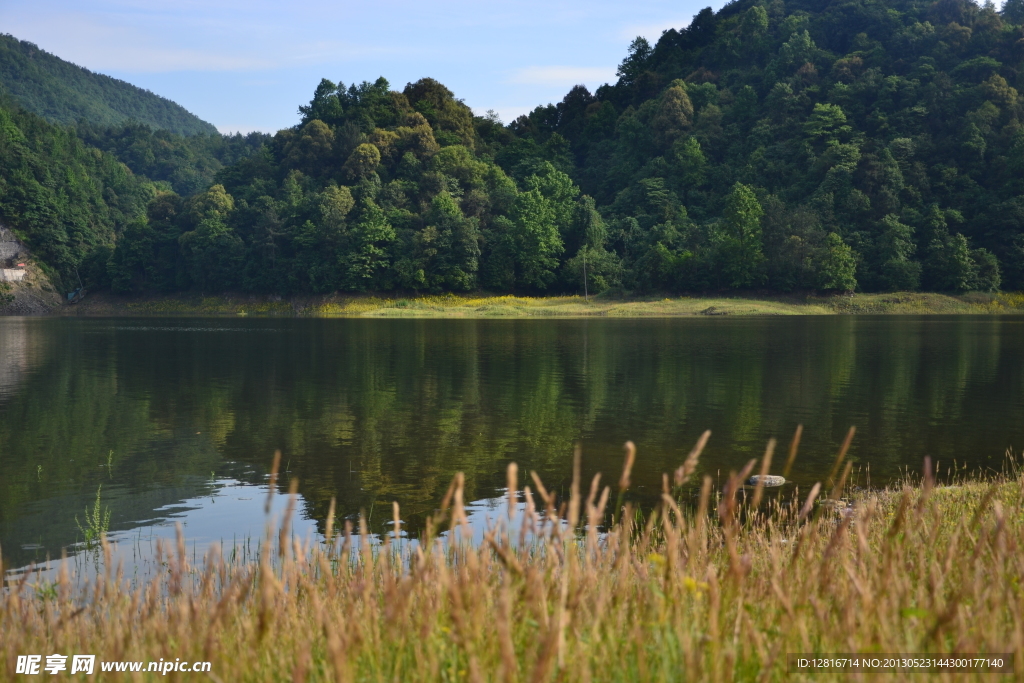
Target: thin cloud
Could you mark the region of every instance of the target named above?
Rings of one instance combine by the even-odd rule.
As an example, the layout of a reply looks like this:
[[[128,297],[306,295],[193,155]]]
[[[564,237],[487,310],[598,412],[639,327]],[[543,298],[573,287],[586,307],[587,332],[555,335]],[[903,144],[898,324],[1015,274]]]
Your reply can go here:
[[[225,71],[258,70],[274,67],[274,62],[270,59],[221,54],[197,50],[134,46],[121,46],[110,48],[99,45],[91,45],[78,52],[86,57],[81,61],[99,70],[114,70],[122,72],[153,73],[176,71]]]
[[[265,55],[229,54],[211,50],[166,45],[146,32],[130,27],[102,25],[82,16],[66,15],[40,25],[25,23],[11,27],[14,35],[37,43],[40,48],[74,63],[96,71],[112,71],[142,73],[154,73],[174,71],[228,71],[265,69],[274,66],[274,61]]]
[[[529,85],[570,86],[582,83],[596,84],[609,82],[615,79],[615,69],[610,67],[547,66],[533,66],[516,70],[508,82],[516,84]]]
[[[403,46],[362,46],[335,40],[306,41],[300,44],[284,44],[268,50],[258,41],[245,41],[256,45],[234,42],[231,49],[208,49],[201,46],[167,44],[165,37],[155,35],[150,31],[132,26],[104,24],[84,15],[66,14],[45,22],[13,22],[7,29],[18,37],[36,42],[39,47],[67,60],[95,71],[126,73],[162,73],[182,71],[209,72],[274,70],[283,67],[321,64],[339,60],[348,61],[370,59],[399,54],[413,55],[417,49]]]

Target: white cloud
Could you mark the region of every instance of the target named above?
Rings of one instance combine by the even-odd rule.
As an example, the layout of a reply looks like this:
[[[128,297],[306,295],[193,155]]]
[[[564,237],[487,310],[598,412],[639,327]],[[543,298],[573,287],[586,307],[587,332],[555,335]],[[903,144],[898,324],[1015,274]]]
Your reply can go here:
[[[596,85],[615,80],[615,67],[543,66],[533,66],[516,70],[508,81],[510,83],[526,85],[537,85],[569,87],[582,83]]]

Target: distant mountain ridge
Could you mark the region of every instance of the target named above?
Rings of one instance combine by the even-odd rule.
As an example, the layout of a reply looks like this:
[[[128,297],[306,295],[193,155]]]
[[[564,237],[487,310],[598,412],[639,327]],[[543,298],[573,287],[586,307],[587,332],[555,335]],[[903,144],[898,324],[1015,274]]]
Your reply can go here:
[[[217,129],[174,102],[124,81],[90,71],[47,52],[30,42],[20,40],[8,34],[0,34],[0,88],[27,110],[57,124],[73,124],[83,119],[93,124],[103,126],[118,126],[132,121],[183,135],[216,134]]]

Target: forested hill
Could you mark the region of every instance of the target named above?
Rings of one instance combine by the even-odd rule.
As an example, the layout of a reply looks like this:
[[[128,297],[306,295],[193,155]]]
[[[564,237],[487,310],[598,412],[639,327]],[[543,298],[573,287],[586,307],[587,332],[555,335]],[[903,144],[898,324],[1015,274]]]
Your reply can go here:
[[[493,116],[479,117],[443,85],[427,77],[394,91],[385,79],[348,86],[323,79],[296,125],[267,139],[236,140],[209,189],[183,197],[156,183],[145,214],[115,222],[110,238],[69,253],[88,262],[89,284],[126,292],[243,290],[270,293],[353,291],[471,291],[549,293],[616,288],[633,292],[979,290],[1024,289],[1024,42],[1024,0],[1008,0],[1002,11],[965,0],[835,0],[739,0],[718,11],[703,10],[685,30],[666,32],[654,46],[637,38],[619,69],[619,80],[590,93],[582,86],[506,126]],[[123,158],[163,143],[152,136],[137,147],[135,134],[102,135],[93,143]],[[40,220],[27,203],[21,225]],[[143,153],[135,167],[156,166]]]
[[[95,73],[59,58],[26,41],[21,41],[10,35],[0,34],[0,88],[26,110],[35,113],[53,123],[72,124],[83,120],[97,126],[116,126],[134,122],[184,135],[217,134],[216,128],[172,101],[118,79]]]
[[[771,0],[733,2],[717,13],[705,8],[684,31],[668,30],[654,45],[637,38],[619,69],[619,81],[592,94],[578,86],[556,105],[541,107],[512,124],[520,146],[543,145],[564,149],[564,164],[585,193],[592,195],[609,225],[609,246],[622,258],[635,283],[670,289],[765,286],[778,290],[833,284],[837,238],[854,250],[858,288],[958,290],[996,287],[1000,271],[1004,288],[1024,289],[1024,138],[1020,90],[1024,85],[1024,0],[1009,0],[1000,14],[990,2],[981,7],[967,0]],[[757,200],[741,219],[729,197],[739,182],[752,190]]]
[[[106,277],[107,262],[117,239],[131,221],[145,220],[146,206],[158,193],[153,184],[135,175],[112,155],[85,144],[75,133],[74,129],[55,125],[0,98],[0,224],[12,229],[47,270],[56,286],[65,290],[77,285],[77,270],[86,278],[100,281]]]

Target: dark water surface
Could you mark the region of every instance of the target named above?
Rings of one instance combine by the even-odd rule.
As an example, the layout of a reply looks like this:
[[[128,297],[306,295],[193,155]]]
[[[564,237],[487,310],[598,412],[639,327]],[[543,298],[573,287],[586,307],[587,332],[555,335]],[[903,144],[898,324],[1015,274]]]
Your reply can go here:
[[[700,468],[716,477],[760,455],[769,436],[786,444],[798,422],[805,425],[803,445],[791,478],[803,487],[825,477],[849,425],[859,428],[850,454],[857,465],[870,465],[873,484],[898,475],[901,467],[918,470],[925,454],[946,464],[1000,467],[1005,450],[1024,443],[1024,320],[1006,317],[827,317],[595,320],[0,319],[0,543],[7,568],[54,556],[83,538],[76,523],[102,484],[102,505],[111,509],[110,530],[135,543],[179,520],[189,540],[207,542],[261,534],[266,477],[274,449],[280,449],[287,478],[298,478],[302,523],[322,530],[330,499],[337,496],[339,516],[372,511],[372,530],[382,532],[397,499],[412,531],[435,509],[455,472],[466,472],[468,500],[499,496],[507,463],[515,460],[524,474],[533,468],[554,489],[567,488],[574,442],[583,443],[585,475],[600,471],[617,481],[624,440],[632,439],[640,450],[633,481],[641,498],[660,489],[660,474],[677,466],[704,428],[714,431]]]

